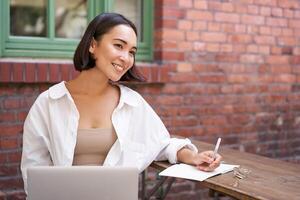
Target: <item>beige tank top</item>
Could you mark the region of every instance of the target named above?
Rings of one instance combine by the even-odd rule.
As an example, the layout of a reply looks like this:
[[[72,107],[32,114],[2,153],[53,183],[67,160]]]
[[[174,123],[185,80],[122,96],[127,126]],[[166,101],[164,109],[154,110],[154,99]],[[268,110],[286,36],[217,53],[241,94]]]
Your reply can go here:
[[[95,129],[78,129],[77,140],[74,153],[73,165],[102,165],[110,149],[116,140],[117,138],[116,134],[114,130],[115,129],[105,129],[97,128]]]

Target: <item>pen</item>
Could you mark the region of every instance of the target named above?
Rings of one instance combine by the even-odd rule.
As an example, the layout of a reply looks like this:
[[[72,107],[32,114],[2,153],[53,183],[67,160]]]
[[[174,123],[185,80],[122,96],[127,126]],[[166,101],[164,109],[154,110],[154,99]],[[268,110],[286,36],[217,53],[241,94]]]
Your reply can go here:
[[[221,139],[222,138],[218,138],[215,148],[213,154],[213,158],[215,161],[217,153],[220,145]]]

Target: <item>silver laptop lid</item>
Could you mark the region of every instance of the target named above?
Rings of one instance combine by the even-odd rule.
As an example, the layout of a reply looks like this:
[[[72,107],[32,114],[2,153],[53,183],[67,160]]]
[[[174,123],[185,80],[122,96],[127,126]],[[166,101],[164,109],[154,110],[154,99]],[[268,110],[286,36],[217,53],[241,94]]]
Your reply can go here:
[[[28,178],[28,199],[31,200],[95,200],[99,199],[104,200],[138,200],[138,172],[137,168],[129,167],[115,167],[93,166],[82,166],[62,167],[44,166],[42,167],[36,167],[28,168],[27,172]]]

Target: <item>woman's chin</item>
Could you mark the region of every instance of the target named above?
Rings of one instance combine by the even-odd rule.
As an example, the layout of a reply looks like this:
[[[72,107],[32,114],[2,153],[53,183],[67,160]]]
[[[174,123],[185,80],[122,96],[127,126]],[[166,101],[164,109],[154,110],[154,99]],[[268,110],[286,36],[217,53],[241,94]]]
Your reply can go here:
[[[120,76],[116,77],[110,77],[110,81],[114,82],[118,82],[121,78]]]

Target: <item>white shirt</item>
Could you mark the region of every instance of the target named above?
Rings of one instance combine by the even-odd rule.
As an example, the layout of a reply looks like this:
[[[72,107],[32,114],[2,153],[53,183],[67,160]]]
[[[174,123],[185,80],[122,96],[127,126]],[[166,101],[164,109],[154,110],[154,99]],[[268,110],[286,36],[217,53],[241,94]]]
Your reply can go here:
[[[177,151],[186,146],[197,153],[197,148],[187,139],[181,139],[171,138],[166,128],[158,116],[144,99],[136,92],[125,86],[119,85],[120,91],[120,98],[119,103],[112,114],[112,123],[118,138],[110,150],[104,162],[103,166],[133,166],[138,168],[141,172],[150,165],[153,160],[167,160],[171,163],[177,163]],[[23,150],[22,154],[21,167],[25,190],[27,193],[27,177],[26,170],[28,167],[37,166],[54,165],[59,166],[71,166],[73,162],[74,152],[77,136],[77,131],[79,120],[79,113],[71,96],[66,87],[64,81],[51,87],[46,91],[39,95],[29,112],[24,124],[23,141]]]

